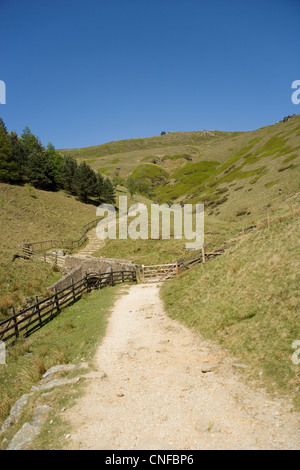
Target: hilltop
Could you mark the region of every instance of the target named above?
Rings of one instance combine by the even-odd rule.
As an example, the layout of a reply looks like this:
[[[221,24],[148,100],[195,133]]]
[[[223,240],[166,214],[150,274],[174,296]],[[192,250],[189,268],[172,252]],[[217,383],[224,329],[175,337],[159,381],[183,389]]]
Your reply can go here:
[[[97,146],[75,149],[62,149],[61,153],[74,156],[79,162],[86,161],[94,170],[113,177],[117,175],[125,180],[130,176],[138,183],[141,192],[157,202],[181,202],[204,203],[206,207],[206,214],[214,215],[224,220],[231,221],[238,217],[246,224],[258,216],[269,207],[278,203],[280,195],[289,195],[299,190],[300,132],[300,115],[295,115],[286,120],[250,132],[224,132],[218,131],[176,132],[154,137],[113,142]]]
[[[250,132],[224,132],[218,131],[176,132],[149,138],[118,141],[92,147],[60,150],[62,153],[74,156],[79,162],[86,161],[95,171],[102,172],[112,177],[116,175],[125,180],[129,177],[138,185],[140,192],[154,202],[179,203],[205,203],[205,242],[209,249],[219,248],[228,239],[237,235],[239,231],[248,226],[255,225],[283,205],[290,196],[299,191],[300,133],[300,115],[295,115],[271,125]],[[142,262],[142,257],[168,261],[182,255],[185,243],[172,240],[168,241],[156,241],[154,252],[151,242],[144,243],[140,240],[117,240],[113,242],[108,241],[98,255],[117,254]]]

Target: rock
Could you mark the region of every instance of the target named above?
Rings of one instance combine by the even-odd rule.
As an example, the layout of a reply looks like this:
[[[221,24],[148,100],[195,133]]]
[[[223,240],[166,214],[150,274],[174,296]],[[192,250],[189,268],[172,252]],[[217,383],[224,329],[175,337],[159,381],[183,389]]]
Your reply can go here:
[[[1,428],[1,433],[16,423],[19,419],[23,409],[26,405],[30,396],[32,396],[32,393],[27,393],[29,394],[24,394],[12,407],[10,411],[10,413],[8,417],[4,422]]]
[[[11,442],[7,448],[7,450],[25,450],[28,446],[38,434],[36,428],[30,424],[29,423],[25,423],[13,438]]]
[[[100,372],[98,377],[99,379],[103,379],[107,378],[107,374],[104,372]]]
[[[246,365],[239,363],[236,363],[232,364],[232,367],[236,369],[246,369],[247,367]]]
[[[218,368],[218,364],[208,364],[206,365],[201,367],[201,372],[204,373],[213,372]]]
[[[89,365],[85,362],[82,362],[78,364],[66,364],[58,365],[54,366],[47,370],[45,374],[42,377],[43,380],[48,379],[51,375],[55,375],[57,373],[63,372],[67,372],[85,369],[89,369]]]
[[[52,410],[48,405],[40,405],[35,409],[31,423],[25,423],[21,428],[15,435],[6,450],[25,450],[39,433],[47,418],[48,413]]]
[[[54,379],[44,384],[41,384],[36,386],[32,386],[31,390],[34,391],[41,391],[48,390],[52,388],[58,387],[66,385],[69,385],[77,383],[80,379],[80,377],[76,377],[71,379],[63,378]]]
[[[120,392],[115,395],[118,397],[123,397],[124,395],[124,393]]]

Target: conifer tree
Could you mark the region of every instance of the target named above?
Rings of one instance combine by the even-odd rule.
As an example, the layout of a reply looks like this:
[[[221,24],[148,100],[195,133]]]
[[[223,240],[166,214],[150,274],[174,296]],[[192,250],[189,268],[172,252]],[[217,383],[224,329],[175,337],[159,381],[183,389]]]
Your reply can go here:
[[[0,124],[0,181],[8,183],[14,183],[18,181],[20,176],[18,170],[17,164],[12,158],[12,151],[9,138],[7,133],[4,128]]]

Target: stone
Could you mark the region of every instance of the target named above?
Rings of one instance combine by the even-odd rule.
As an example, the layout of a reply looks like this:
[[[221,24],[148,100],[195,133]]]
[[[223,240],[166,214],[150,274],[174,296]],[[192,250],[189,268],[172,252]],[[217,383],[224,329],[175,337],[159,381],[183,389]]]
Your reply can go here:
[[[46,420],[49,413],[52,408],[47,405],[40,405],[35,409],[31,423],[25,423],[21,428],[15,435],[6,450],[25,450],[39,433]]]
[[[214,372],[218,367],[218,365],[216,364],[208,364],[201,367],[201,372],[203,373]]]
[[[52,388],[58,387],[66,385],[69,385],[77,383],[80,379],[80,377],[76,377],[71,379],[63,378],[59,378],[51,380],[49,382],[35,386],[32,386],[31,390],[34,391],[41,391],[48,390]]]
[[[57,373],[63,372],[67,372],[85,369],[89,369],[89,365],[85,362],[82,362],[78,364],[66,364],[58,365],[54,366],[47,370],[45,374],[42,377],[43,380],[48,379],[50,375],[54,375]]]
[[[232,364],[232,367],[236,369],[246,369],[247,367],[246,365],[239,363],[236,363]]]
[[[27,393],[22,396],[12,407],[9,415],[2,425],[1,429],[1,433],[16,423],[17,423],[20,418],[23,409],[26,405],[31,395],[32,397],[32,393]]]

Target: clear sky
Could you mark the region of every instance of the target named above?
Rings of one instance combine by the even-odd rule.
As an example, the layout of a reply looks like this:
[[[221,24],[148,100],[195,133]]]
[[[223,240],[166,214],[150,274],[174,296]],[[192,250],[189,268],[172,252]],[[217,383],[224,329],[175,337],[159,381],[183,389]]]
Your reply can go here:
[[[160,135],[161,131],[232,130],[251,130],[274,123],[289,114],[300,114],[300,106],[291,103],[292,81],[300,79],[300,0],[0,0],[0,40],[1,48],[0,79],[6,83],[6,104],[0,104],[0,115],[4,120],[9,131],[16,130],[20,135],[26,124],[40,138],[45,146],[50,140],[58,149],[95,145],[114,140]]]

